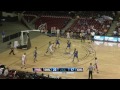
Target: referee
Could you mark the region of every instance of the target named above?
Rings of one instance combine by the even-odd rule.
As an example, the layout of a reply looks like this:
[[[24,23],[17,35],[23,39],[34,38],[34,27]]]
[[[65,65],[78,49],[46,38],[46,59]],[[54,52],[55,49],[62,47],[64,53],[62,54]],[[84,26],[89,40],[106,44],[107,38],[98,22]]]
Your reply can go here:
[[[93,68],[92,63],[90,63],[90,65],[87,70],[89,70],[89,75],[88,79],[93,79],[93,74],[94,66]]]
[[[15,55],[14,50],[14,48],[13,47],[10,48],[11,50],[9,54],[10,56],[12,52],[14,56]]]

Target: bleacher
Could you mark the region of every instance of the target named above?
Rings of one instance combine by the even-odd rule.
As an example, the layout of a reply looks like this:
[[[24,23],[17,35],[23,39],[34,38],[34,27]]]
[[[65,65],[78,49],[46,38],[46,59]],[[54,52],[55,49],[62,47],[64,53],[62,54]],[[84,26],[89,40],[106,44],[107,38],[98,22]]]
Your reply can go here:
[[[56,27],[60,29],[64,28],[68,22],[69,22],[70,18],[62,16],[41,16],[41,18],[39,18],[35,23],[37,29],[39,26],[40,25],[43,23],[47,23],[47,29],[50,30],[51,30],[51,27]]]
[[[5,65],[0,65],[0,79],[61,79],[61,77],[56,77],[48,75],[50,74],[46,75],[42,73],[40,74],[39,74],[35,72],[29,72],[14,70],[15,69],[9,70],[9,68],[6,68]]]
[[[104,19],[103,21],[99,19],[102,19],[100,18],[86,17],[85,15],[85,17],[81,17],[76,20],[73,24],[67,31],[69,31],[69,30],[73,32],[81,32],[81,30],[84,30],[85,33],[87,30],[88,29],[93,29],[94,28],[96,31],[94,32],[99,32],[97,33],[102,32],[103,34],[103,35],[107,33],[110,28],[110,27],[112,23],[112,21],[110,20],[106,20]],[[92,28],[90,27],[94,27]]]

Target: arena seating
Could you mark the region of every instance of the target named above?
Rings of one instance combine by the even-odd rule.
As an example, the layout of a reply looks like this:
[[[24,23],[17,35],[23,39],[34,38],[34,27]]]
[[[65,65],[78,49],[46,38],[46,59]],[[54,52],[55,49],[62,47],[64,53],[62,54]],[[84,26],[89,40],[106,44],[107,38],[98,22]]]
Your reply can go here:
[[[93,26],[95,27],[93,28],[99,31],[104,32],[104,30],[105,29],[109,30],[109,27],[108,29],[107,25],[111,25],[112,24],[108,21],[104,21],[104,23],[102,24],[98,21],[92,18],[80,18],[76,20],[73,24],[67,31],[70,31],[68,30],[75,32],[77,32],[78,28],[80,31],[79,32],[82,30],[86,31],[88,28],[88,27]],[[103,24],[104,26],[104,27],[103,29]]]
[[[5,65],[0,65],[0,79],[62,79],[61,77],[54,77],[49,75],[45,75],[42,73],[42,74],[32,73],[32,72],[24,72],[25,71],[9,70],[8,68],[5,68]],[[5,74],[4,72],[5,72],[5,70],[7,69],[8,72]],[[1,72],[1,70],[3,71]],[[2,74],[1,74],[2,73]]]
[[[29,22],[31,21],[36,17],[34,15],[25,15],[24,17],[28,23]]]
[[[87,18],[90,17],[98,17],[104,15],[111,16],[109,17],[114,17],[113,14],[113,12],[111,11],[82,11],[78,13],[79,16],[84,18],[87,17]]]
[[[60,29],[64,28],[67,23],[69,22],[70,18],[69,17],[59,16],[41,16],[41,18],[39,18],[35,23],[37,29],[39,26],[40,25],[43,23],[47,23],[47,29],[50,30],[51,30],[51,27],[56,27]]]

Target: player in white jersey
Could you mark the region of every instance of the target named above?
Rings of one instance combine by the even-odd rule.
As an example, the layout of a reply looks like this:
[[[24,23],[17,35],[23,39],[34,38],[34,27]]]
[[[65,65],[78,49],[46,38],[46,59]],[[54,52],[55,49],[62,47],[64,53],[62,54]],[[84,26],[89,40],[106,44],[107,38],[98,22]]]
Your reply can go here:
[[[98,66],[98,61],[96,56],[95,59],[94,70],[98,71],[96,72],[99,73]]]
[[[22,56],[22,60],[21,58],[22,62],[22,64],[21,68],[25,67],[24,68],[26,69],[25,65],[26,63],[26,54],[25,52]]]
[[[49,47],[49,50],[52,55],[54,51],[53,50],[54,46],[53,48],[54,44],[53,42]]]
[[[57,34],[58,39],[60,36],[60,29],[58,27],[56,32]]]
[[[70,33],[68,32],[66,33],[67,39],[70,39]]]
[[[90,42],[88,42],[89,46],[88,45],[88,50],[90,54],[94,53],[94,48],[93,50],[92,46]]]

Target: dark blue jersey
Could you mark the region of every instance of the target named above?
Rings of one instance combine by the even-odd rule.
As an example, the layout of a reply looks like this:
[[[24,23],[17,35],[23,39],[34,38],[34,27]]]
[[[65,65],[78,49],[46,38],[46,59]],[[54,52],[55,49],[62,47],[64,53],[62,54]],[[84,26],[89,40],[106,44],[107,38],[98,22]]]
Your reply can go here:
[[[56,44],[60,44],[59,40],[56,40]]]
[[[71,42],[68,42],[67,45],[67,47],[71,47]]]
[[[75,51],[74,53],[74,57],[78,57],[78,51]]]

